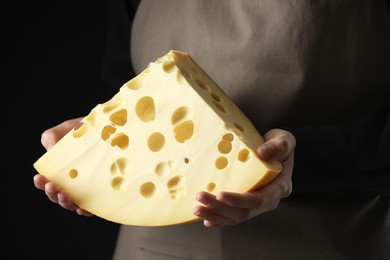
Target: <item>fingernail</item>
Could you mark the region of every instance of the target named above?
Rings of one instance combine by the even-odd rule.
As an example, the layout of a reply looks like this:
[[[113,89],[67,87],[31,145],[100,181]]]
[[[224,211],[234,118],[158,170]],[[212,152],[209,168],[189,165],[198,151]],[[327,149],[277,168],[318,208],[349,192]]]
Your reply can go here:
[[[262,157],[266,156],[267,152],[267,145],[263,144],[259,146],[257,150],[257,153]]]
[[[46,150],[48,150],[54,145],[52,141],[51,142],[49,138],[47,138],[47,136],[43,134],[41,137],[41,142],[43,146],[44,146]]]
[[[200,214],[200,211],[198,207],[195,207],[193,210],[193,214],[197,216]]]
[[[46,145],[47,139],[45,135],[41,135],[41,142],[44,147],[46,147]]]

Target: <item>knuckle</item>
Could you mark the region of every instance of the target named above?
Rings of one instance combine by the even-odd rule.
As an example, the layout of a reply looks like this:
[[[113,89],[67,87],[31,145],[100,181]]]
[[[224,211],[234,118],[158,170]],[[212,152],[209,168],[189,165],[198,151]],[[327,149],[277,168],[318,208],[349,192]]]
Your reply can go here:
[[[52,202],[58,204],[58,202],[57,198],[51,195],[52,194],[47,194],[48,199]]]
[[[269,206],[269,211],[273,211],[277,209],[279,205],[280,200],[278,200],[276,201]]]
[[[285,198],[291,195],[292,191],[292,182],[286,180],[283,184],[282,186],[281,184],[281,197],[284,198]]]
[[[255,203],[259,206],[257,207],[264,207],[268,202],[268,201],[267,197],[263,196],[261,196],[257,198],[257,203]]]
[[[250,218],[250,210],[246,209],[244,210],[243,210],[239,213],[239,217],[238,217],[240,221],[244,221]]]
[[[281,136],[283,137],[279,138],[278,143],[280,144],[278,144],[281,150],[284,151],[289,151],[290,149],[290,145],[288,141],[286,136]]]
[[[238,224],[239,223],[241,222],[236,220],[232,220],[225,223],[226,226],[234,226]]]

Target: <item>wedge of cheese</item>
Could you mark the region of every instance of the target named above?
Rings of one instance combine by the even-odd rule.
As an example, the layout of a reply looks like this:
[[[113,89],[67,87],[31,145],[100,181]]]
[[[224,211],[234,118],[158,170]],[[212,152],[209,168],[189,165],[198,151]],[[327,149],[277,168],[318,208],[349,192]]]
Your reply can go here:
[[[192,212],[194,207],[199,204],[195,198],[198,191],[206,191],[215,194],[221,191],[244,192],[250,191],[268,183],[282,170],[280,162],[265,162],[257,157],[255,150],[264,140],[247,117],[187,53],[171,49],[169,53],[153,62],[140,74],[123,85],[118,93],[105,103],[99,104],[82,120],[83,124],[80,128],[72,130],[33,164],[34,168],[40,173],[69,193],[76,204],[95,215],[110,221],[126,225],[147,226],[162,226],[179,224],[199,220]]]

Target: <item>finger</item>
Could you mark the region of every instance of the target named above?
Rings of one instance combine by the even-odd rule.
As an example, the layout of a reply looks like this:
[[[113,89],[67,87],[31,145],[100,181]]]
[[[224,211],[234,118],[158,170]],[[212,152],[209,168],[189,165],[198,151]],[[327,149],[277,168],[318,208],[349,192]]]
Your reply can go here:
[[[230,196],[228,195],[222,199],[228,203],[236,204],[244,204],[248,207],[247,212],[247,217],[242,220],[241,221],[241,222],[251,218],[251,217],[270,211],[275,210],[279,204],[280,200],[280,198],[274,197],[266,197],[268,196],[259,197],[253,196],[253,198],[251,201],[247,200],[241,200],[236,198],[232,199],[228,198]]]
[[[59,188],[56,184],[52,182],[48,182],[45,186],[45,193],[50,200],[51,201],[58,204],[62,207],[69,210],[73,211],[76,210],[76,207],[67,194],[59,189]]]
[[[252,193],[251,192],[245,193],[223,192],[221,192],[216,195],[216,199],[221,202],[232,207],[236,207],[248,209],[253,209],[266,204],[267,200],[258,194]]]
[[[246,208],[250,210],[258,210],[262,208],[266,210],[274,207],[275,201],[280,201],[281,197],[282,198],[288,197],[291,193],[292,187],[291,181],[288,181],[288,178],[285,178],[279,174],[272,182],[258,190],[250,192],[245,193],[221,192],[217,194],[216,199],[232,207],[237,207]]]
[[[78,207],[76,209],[77,214],[90,217],[91,216],[93,216],[93,214],[85,210]]]
[[[232,225],[236,224],[236,222],[219,214],[215,211],[212,209],[202,206],[196,206],[193,211],[193,214],[202,219],[203,219],[203,222],[206,227],[213,227],[227,225]]]
[[[81,118],[76,118],[78,119],[73,119],[65,121],[62,123],[56,126],[46,130],[42,133],[41,138],[41,142],[44,147],[48,150],[56,143],[65,135],[71,130],[75,128],[80,126],[82,123],[80,122]]]
[[[57,193],[59,192],[59,188],[58,187],[55,183],[51,182],[47,182],[44,187],[45,193],[48,198],[53,202],[58,204],[58,198]]]
[[[288,156],[295,148],[296,143],[295,138],[290,132],[284,130],[278,129],[273,129],[266,133],[265,136],[266,142],[259,146],[256,151],[259,156],[265,160],[285,160]]]
[[[69,210],[74,211],[78,208],[77,207],[70,199],[68,195],[64,192],[61,191],[57,193],[57,199],[60,206],[64,208]]]
[[[48,181],[44,176],[40,174],[37,174],[33,176],[33,181],[36,188],[43,190],[45,189],[45,185]]]
[[[249,213],[248,209],[245,209],[241,207],[233,207],[222,202],[216,199],[215,195],[205,192],[199,192],[196,197],[198,201],[205,205],[206,208],[211,210],[216,213],[223,218],[220,219],[223,221],[221,224],[228,225],[232,225],[247,219]]]
[[[208,220],[203,220],[203,223],[205,227],[218,227],[223,226],[216,223],[212,222]]]

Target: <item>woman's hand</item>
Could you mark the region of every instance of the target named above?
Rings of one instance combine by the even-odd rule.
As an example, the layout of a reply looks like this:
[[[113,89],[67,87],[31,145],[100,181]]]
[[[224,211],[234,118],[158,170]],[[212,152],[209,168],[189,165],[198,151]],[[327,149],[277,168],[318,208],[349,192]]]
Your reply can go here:
[[[292,190],[292,174],[294,162],[295,137],[290,132],[280,129],[273,129],[264,134],[265,143],[259,146],[256,152],[263,160],[279,160],[283,165],[283,169],[269,184],[254,191],[243,193],[221,192],[215,195],[203,191],[198,193],[196,199],[204,205],[195,206],[193,213],[203,220],[203,224],[207,227],[230,226],[246,221],[265,212],[274,210],[278,207],[280,200],[289,196]]]
[[[82,209],[75,205],[70,197],[66,192],[62,191],[60,187],[56,184],[47,180],[44,176],[40,174],[36,174],[33,178],[34,185],[39,189],[44,191],[48,198],[53,202],[58,204],[64,208],[68,210],[75,211],[80,215],[88,216],[92,216],[92,214]],[[81,118],[77,118],[68,120],[52,128],[48,129],[42,133],[41,140],[42,145],[48,150],[72,129],[77,128],[81,126]]]

